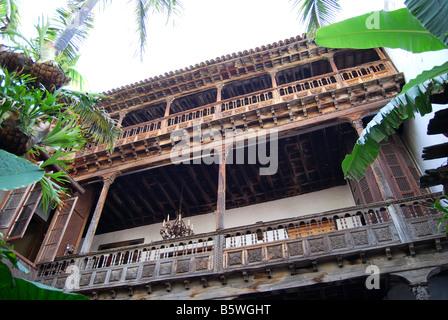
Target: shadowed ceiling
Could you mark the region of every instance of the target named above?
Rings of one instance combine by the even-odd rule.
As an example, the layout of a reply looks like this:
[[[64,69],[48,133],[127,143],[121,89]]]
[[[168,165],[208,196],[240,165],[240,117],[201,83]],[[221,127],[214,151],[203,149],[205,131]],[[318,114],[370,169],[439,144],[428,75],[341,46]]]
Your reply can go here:
[[[268,166],[257,163],[248,165],[247,146],[244,150],[245,159],[244,164],[231,164],[228,157],[226,168],[226,208],[230,209],[297,195],[345,184],[340,164],[356,139],[356,134],[348,122],[314,131],[282,138],[278,140],[278,171],[272,175],[259,175],[259,168]],[[182,200],[182,212],[185,217],[212,212],[216,210],[219,165],[215,164],[208,165],[203,164],[182,164],[165,166],[118,177],[110,188],[97,230],[97,234],[109,232],[161,222],[169,214],[174,217]],[[97,184],[98,193],[101,184]],[[266,156],[270,155],[269,147]],[[271,156],[271,162],[276,158]]]

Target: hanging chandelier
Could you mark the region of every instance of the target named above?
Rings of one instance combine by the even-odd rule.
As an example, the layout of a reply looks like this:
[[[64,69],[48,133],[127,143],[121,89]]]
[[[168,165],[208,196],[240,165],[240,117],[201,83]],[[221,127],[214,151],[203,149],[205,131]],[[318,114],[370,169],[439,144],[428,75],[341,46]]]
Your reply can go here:
[[[176,219],[172,222],[170,222],[168,214],[166,222],[164,219],[160,233],[163,239],[168,239],[192,235],[194,234],[193,229],[193,225],[191,224],[190,226],[190,220],[188,220],[187,226],[185,223],[182,219],[182,217],[180,213],[176,215]]]
[[[193,225],[190,226],[190,220],[188,220],[187,226],[182,219],[181,208],[182,210],[182,205],[183,185],[182,187],[181,198],[179,202],[179,209],[175,219],[173,222],[170,222],[170,218],[167,214],[167,220],[162,222],[162,227],[160,233],[163,239],[168,239],[192,235],[194,234],[193,229]]]

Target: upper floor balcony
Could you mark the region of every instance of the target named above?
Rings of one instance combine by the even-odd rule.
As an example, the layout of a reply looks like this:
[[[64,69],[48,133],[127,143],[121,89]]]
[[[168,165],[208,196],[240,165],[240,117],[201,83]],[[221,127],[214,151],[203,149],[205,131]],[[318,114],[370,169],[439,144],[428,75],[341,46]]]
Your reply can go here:
[[[72,172],[74,177],[82,177],[102,169],[121,165],[130,161],[159,155],[170,150],[173,144],[170,134],[176,130],[183,129],[192,134],[194,128],[226,130],[271,128],[282,129],[291,127],[299,127],[306,120],[316,123],[320,121],[337,120],[351,112],[374,113],[388,101],[400,92],[404,79],[380,49],[375,50],[370,58],[352,58],[366,53],[359,51],[336,55],[334,52],[330,60],[326,57],[308,63],[297,64],[267,73],[226,83],[170,99],[164,102],[155,102],[141,103],[139,108],[134,107],[121,110],[118,121],[122,127],[121,135],[115,144],[115,150],[111,153],[102,145],[90,145],[76,154]],[[352,62],[336,62],[343,58],[348,61],[351,56]]]

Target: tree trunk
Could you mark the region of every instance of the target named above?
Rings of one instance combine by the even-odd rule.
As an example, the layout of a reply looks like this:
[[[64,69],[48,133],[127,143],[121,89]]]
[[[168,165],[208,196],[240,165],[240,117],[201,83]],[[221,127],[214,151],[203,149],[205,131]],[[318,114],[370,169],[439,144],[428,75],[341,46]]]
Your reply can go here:
[[[56,54],[57,55],[66,48],[68,44],[71,40],[75,34],[80,25],[82,25],[93,9],[100,0],[88,0],[80,9],[78,13],[66,28],[64,31],[56,41],[55,46],[57,51]]]

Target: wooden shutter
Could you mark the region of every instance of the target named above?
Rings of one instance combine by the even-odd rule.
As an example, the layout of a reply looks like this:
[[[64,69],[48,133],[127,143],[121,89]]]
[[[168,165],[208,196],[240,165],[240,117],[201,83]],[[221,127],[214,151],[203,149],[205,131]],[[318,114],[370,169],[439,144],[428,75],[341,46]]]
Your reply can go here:
[[[73,197],[69,199],[63,200],[57,208],[49,228],[46,235],[42,246],[38,254],[38,258],[37,259],[38,263],[50,262],[54,260],[63,237],[73,212],[78,199],[78,197]]]
[[[12,240],[22,238],[25,232],[34,213],[40,202],[42,195],[42,190],[40,184],[36,184],[33,188],[29,193],[24,203],[17,212],[14,222],[11,226],[7,233],[7,241]]]
[[[74,205],[74,210],[68,223],[68,227],[66,231],[63,236],[61,243],[57,251],[56,256],[60,256],[65,254],[65,251],[68,245],[76,250],[78,247],[80,241],[92,207],[95,199],[96,193],[93,189],[86,187],[85,191],[82,195],[78,196],[78,200],[75,206]]]
[[[400,137],[396,135],[392,135],[387,141],[383,141],[381,144],[380,154],[382,170],[395,198],[400,199],[406,198],[422,194],[426,192],[424,189],[420,189],[418,180],[419,178],[419,173],[414,163]]]
[[[365,204],[377,202],[382,200],[381,194],[377,183],[371,168],[368,168],[365,175],[359,181],[353,180],[349,180],[350,185],[352,192],[356,205],[360,205]]]
[[[14,222],[21,211],[30,194],[31,191],[35,185],[31,185],[26,187],[9,191],[2,202],[2,207],[0,211],[0,230],[4,235],[4,237],[7,237],[8,233],[11,229]]]

